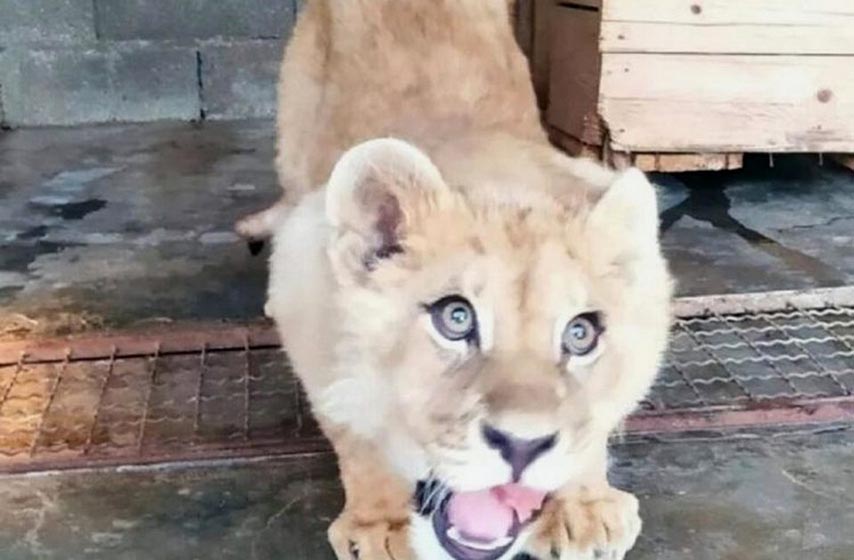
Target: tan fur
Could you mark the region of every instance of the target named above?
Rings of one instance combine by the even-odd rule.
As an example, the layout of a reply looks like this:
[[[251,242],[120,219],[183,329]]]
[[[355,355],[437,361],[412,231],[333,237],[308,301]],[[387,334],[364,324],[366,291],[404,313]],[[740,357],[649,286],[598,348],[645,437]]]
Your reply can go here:
[[[252,237],[275,233],[267,311],[277,322],[286,348],[339,457],[347,499],[344,511],[329,533],[338,558],[350,558],[352,542],[363,560],[436,556],[422,520],[407,517],[415,481],[431,472],[459,492],[508,483],[509,467],[479,439],[479,428],[484,421],[526,439],[559,432],[558,446],[526,469],[521,482],[555,494],[528,545],[534,550],[555,546],[564,558],[582,558],[597,548],[618,559],[633,543],[640,526],[635,499],[609,487],[605,480],[607,437],[651,385],[667,338],[671,284],[657,244],[657,218],[653,189],[638,171],[617,175],[594,164],[565,157],[549,146],[540,125],[525,60],[513,42],[506,0],[312,0],[304,10],[284,60],[280,85],[278,173],[286,195],[278,207],[241,223],[238,229]],[[432,330],[423,306],[449,294],[462,294],[476,305],[482,341],[478,351],[445,344]],[[556,352],[555,333],[572,317],[595,309],[607,317],[601,355],[591,365],[566,364]],[[407,141],[373,140],[390,135]]]
[[[350,558],[353,550],[359,550],[360,556],[366,558],[385,558],[389,556],[396,559],[406,558],[410,553],[407,533],[411,498],[411,492],[407,484],[389,470],[384,461],[376,459],[378,453],[374,446],[352,436],[345,428],[330,426],[325,432],[334,442],[335,448],[340,457],[347,457],[340,464],[342,482],[347,490],[344,512],[329,529],[329,540],[338,558]]]

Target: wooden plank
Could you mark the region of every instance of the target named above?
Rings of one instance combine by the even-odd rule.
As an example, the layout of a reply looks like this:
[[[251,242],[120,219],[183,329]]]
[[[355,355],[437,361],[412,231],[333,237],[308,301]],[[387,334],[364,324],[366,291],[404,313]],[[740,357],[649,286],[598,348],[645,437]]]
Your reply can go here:
[[[789,56],[624,54],[606,53],[603,58],[599,111],[606,123],[616,150],[633,152],[854,152],[854,57]]]
[[[676,172],[699,171],[717,171],[739,169],[743,166],[743,153],[690,153],[682,154],[660,153],[641,153],[632,155],[633,165],[646,172]]]
[[[544,110],[548,107],[549,86],[550,74],[551,18],[552,10],[556,8],[554,0],[533,0],[533,35],[531,51],[529,58],[534,87],[540,108]]]
[[[850,27],[854,18],[854,3],[849,0],[664,0],[604,0],[602,9],[604,21],[648,22],[696,24],[710,26],[731,24],[777,26],[837,26]]]
[[[514,33],[518,44],[525,55],[530,59],[533,50],[534,32],[534,19],[533,0],[519,0],[511,4],[511,18],[513,23]]]
[[[743,165],[743,153],[678,153],[637,153],[633,154],[613,151],[607,146],[595,146],[585,143],[553,127],[549,127],[549,135],[551,142],[572,156],[599,160],[617,169],[624,169],[630,166],[634,166],[646,172],[664,172],[715,171],[740,169]]]
[[[587,144],[601,145],[603,136],[597,107],[599,99],[599,85],[601,73],[601,56],[598,49],[599,23],[599,12],[559,7],[553,11],[551,57],[551,69],[549,95],[550,102],[547,113],[547,119],[549,124]]]
[[[620,0],[607,0],[603,6],[602,49],[606,52],[660,52],[758,54],[854,54],[854,3],[849,0],[646,0],[639,2]]]
[[[602,24],[601,48],[603,52],[704,53],[759,54],[854,54],[854,19],[841,18],[839,22],[834,25],[809,25],[797,24],[787,25],[741,24],[736,23],[711,25],[676,22],[635,22],[607,21]]]

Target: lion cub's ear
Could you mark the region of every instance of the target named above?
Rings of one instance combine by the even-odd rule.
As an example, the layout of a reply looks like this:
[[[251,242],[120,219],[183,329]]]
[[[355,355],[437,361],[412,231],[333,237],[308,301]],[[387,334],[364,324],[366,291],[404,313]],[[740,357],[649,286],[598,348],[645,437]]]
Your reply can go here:
[[[437,168],[425,154],[415,147],[403,141],[389,138],[367,141],[352,148],[343,155],[335,166],[327,185],[326,214],[329,222],[338,232],[339,244],[345,242],[351,266],[370,267],[376,260],[387,257],[402,250],[401,243],[406,234],[407,215],[413,204],[427,192],[445,190],[446,186]],[[354,252],[360,253],[357,264],[353,262]]]
[[[659,220],[656,194],[655,189],[642,172],[633,168],[618,175],[591,210],[588,219],[588,234],[591,245],[598,248],[599,256],[608,260],[608,264],[625,264],[659,257]]]

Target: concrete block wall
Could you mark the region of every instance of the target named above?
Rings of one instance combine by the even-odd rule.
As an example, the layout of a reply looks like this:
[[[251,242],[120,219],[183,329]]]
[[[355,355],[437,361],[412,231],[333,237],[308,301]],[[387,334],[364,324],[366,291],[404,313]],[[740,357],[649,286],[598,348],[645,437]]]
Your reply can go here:
[[[170,119],[191,120],[272,117],[275,106],[275,84],[284,43],[289,37],[301,0],[0,0],[0,123],[7,126],[62,125],[110,122],[136,122]]]

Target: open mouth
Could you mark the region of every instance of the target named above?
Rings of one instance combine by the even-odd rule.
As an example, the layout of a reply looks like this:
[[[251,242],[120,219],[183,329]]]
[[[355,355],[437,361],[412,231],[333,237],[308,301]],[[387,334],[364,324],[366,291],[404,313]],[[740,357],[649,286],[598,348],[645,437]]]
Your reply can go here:
[[[438,541],[444,550],[455,560],[498,560],[510,550],[524,528],[536,519],[547,498],[547,494],[518,484],[508,484],[472,492],[448,493],[436,489],[437,482],[420,483],[415,503],[421,514],[432,519],[432,525]]]

